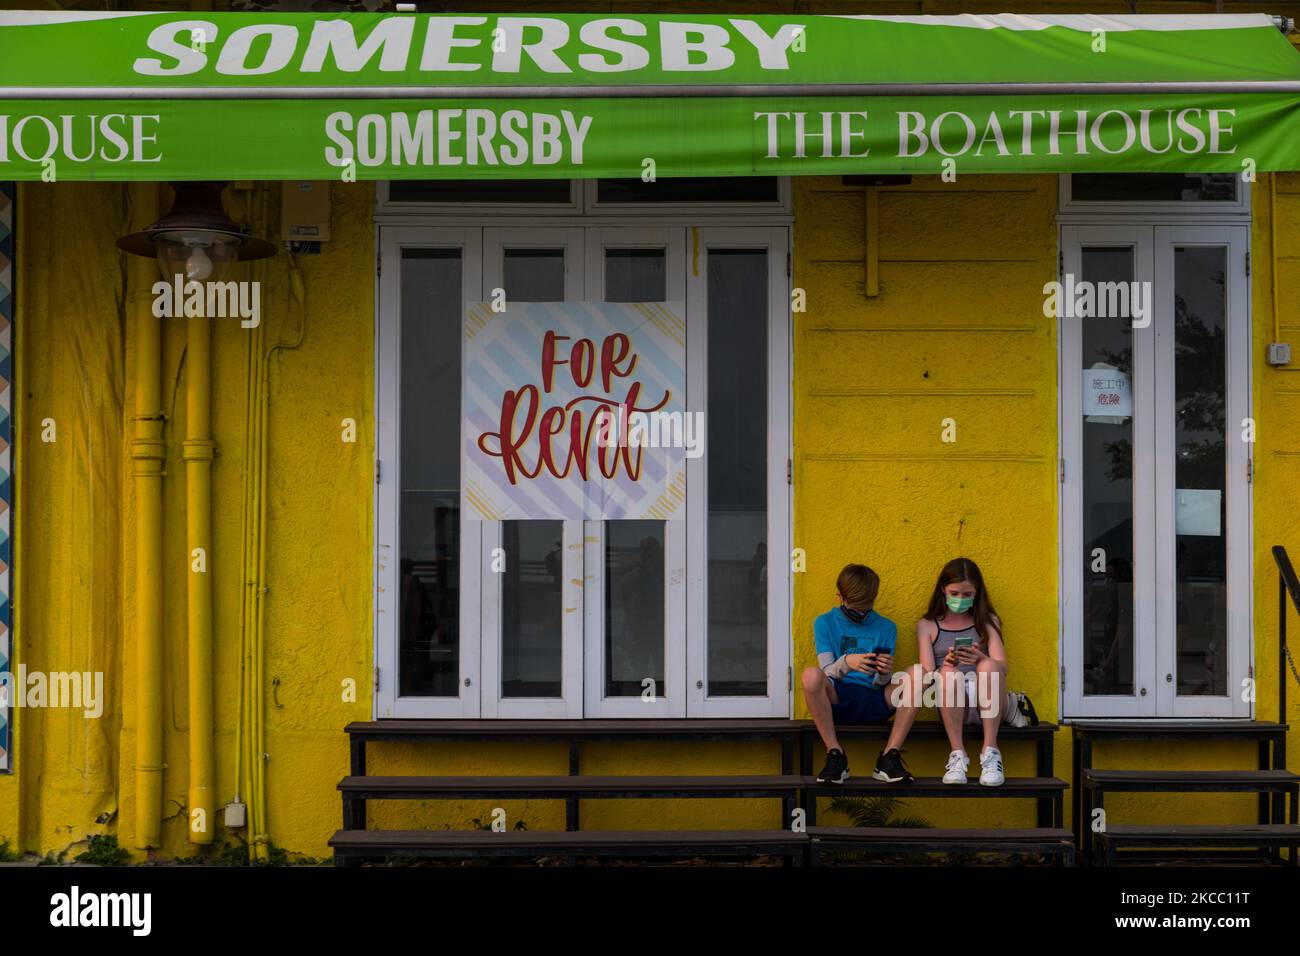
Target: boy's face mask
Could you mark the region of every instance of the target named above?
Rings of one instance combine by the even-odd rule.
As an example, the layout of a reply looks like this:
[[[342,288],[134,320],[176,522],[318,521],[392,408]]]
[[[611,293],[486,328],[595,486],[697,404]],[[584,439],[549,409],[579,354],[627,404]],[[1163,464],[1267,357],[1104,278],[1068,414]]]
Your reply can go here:
[[[855,624],[859,624],[863,622],[870,612],[870,608],[861,610],[851,608],[842,603],[841,608],[848,619]]]
[[[946,595],[946,602],[947,606],[953,613],[962,613],[969,610],[973,605],[974,601],[974,597],[960,597],[952,595]]]

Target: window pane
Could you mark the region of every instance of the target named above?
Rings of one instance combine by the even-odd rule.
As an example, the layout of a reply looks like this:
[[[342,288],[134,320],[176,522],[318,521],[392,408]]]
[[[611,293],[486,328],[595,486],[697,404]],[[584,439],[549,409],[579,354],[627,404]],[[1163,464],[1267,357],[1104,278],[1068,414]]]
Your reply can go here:
[[[646,182],[639,178],[617,179],[602,179],[598,181],[598,202],[615,204],[648,202],[653,203],[682,202],[723,203],[734,202],[764,202],[775,203],[779,201],[779,190],[777,177],[757,177],[679,178],[659,178],[652,182]]]
[[[506,569],[503,576],[501,667],[501,697],[506,698],[560,697],[562,681],[562,549],[563,525],[561,521],[535,520],[503,522],[503,547],[506,557]]]
[[[1236,200],[1237,174],[1231,173],[1186,174],[1178,173],[1146,173],[1102,174],[1072,174],[1071,194],[1073,201],[1116,201],[1159,202],[1198,201],[1231,202]]]
[[[525,249],[504,249],[503,264],[503,276],[507,302],[555,302],[565,300],[565,274],[564,249]]]
[[[1227,691],[1226,539],[1225,534],[1226,469],[1225,438],[1226,392],[1226,290],[1225,285],[1226,249],[1222,247],[1175,247],[1175,524],[1176,546],[1177,693],[1181,695],[1225,695]]]
[[[665,594],[664,579],[665,557],[664,521],[625,520],[605,522],[605,661],[605,697],[639,697],[645,689],[642,682],[648,677],[653,683],[655,697],[666,698],[669,692],[665,682]]]
[[[462,295],[462,264],[460,250],[403,249],[401,261],[401,405],[403,409],[400,440],[400,575],[399,682],[401,695],[455,697],[459,692],[460,515],[459,510],[460,353],[460,311]]]
[[[463,203],[539,203],[567,205],[571,203],[570,181],[566,179],[548,180],[468,180],[394,181],[389,184],[389,201],[394,202]]]
[[[1134,548],[1132,464],[1133,422],[1132,416],[1093,416],[1084,417],[1082,424],[1082,511],[1084,559],[1084,693],[1090,695],[1131,695],[1134,691]],[[1082,318],[1082,369],[1113,369],[1129,379],[1132,396],[1132,315]],[[1132,249],[1083,248],[1082,253],[1082,280],[1093,283],[1132,281],[1135,275]]]
[[[758,696],[767,695],[767,442],[768,266],[766,250],[708,250],[708,391],[706,452],[708,465],[708,610],[707,691],[710,696]]]
[[[562,681],[562,586],[563,523],[559,521],[503,521],[503,544],[507,563],[502,606],[502,697],[560,697]],[[503,272],[507,301],[532,302],[563,301],[565,297],[565,249],[504,249]]]
[[[664,249],[635,249],[607,249],[605,253],[606,272],[605,281],[605,300],[611,302],[666,302],[666,255]]]

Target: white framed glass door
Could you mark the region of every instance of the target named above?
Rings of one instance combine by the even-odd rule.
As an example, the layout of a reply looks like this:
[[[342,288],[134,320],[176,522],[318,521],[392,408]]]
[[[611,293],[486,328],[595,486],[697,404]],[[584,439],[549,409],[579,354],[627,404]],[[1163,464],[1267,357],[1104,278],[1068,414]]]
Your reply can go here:
[[[1248,362],[1249,320],[1245,263],[1247,227],[1125,225],[1064,226],[1062,230],[1061,375],[1063,642],[1064,715],[1085,717],[1204,717],[1249,715],[1250,708],[1239,692],[1249,667],[1249,501],[1246,479],[1248,446],[1241,441],[1241,425],[1249,407]]]
[[[788,229],[583,224],[571,226],[382,226],[377,365],[377,522],[376,607],[378,716],[503,718],[785,716],[790,714],[788,425],[790,404]],[[460,474],[466,383],[461,370],[465,304],[502,298],[507,302],[612,301],[680,303],[685,358],[686,414],[704,413],[697,454],[688,454],[683,520],[495,521],[462,518]]]

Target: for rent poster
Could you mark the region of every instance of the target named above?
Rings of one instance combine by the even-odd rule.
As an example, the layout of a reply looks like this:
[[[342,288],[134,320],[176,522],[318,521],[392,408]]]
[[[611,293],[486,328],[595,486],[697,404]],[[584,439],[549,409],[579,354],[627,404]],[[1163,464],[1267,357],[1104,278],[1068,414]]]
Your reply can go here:
[[[703,416],[688,414],[685,402],[685,312],[681,303],[527,302],[471,303],[464,320],[462,504],[468,516],[486,520],[543,519],[684,519],[686,460],[702,453]]]

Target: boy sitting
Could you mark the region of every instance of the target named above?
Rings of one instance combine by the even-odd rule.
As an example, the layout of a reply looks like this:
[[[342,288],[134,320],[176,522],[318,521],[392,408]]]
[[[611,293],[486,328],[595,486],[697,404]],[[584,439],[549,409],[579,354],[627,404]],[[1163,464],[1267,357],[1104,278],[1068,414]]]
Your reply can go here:
[[[879,576],[862,564],[849,564],[840,572],[836,585],[840,606],[818,616],[813,626],[819,666],[806,668],[801,677],[809,712],[828,751],[826,764],[816,781],[840,784],[849,778],[848,764],[835,732],[835,726],[883,723],[895,712],[887,697],[897,633],[896,624],[872,610],[879,588]]]

